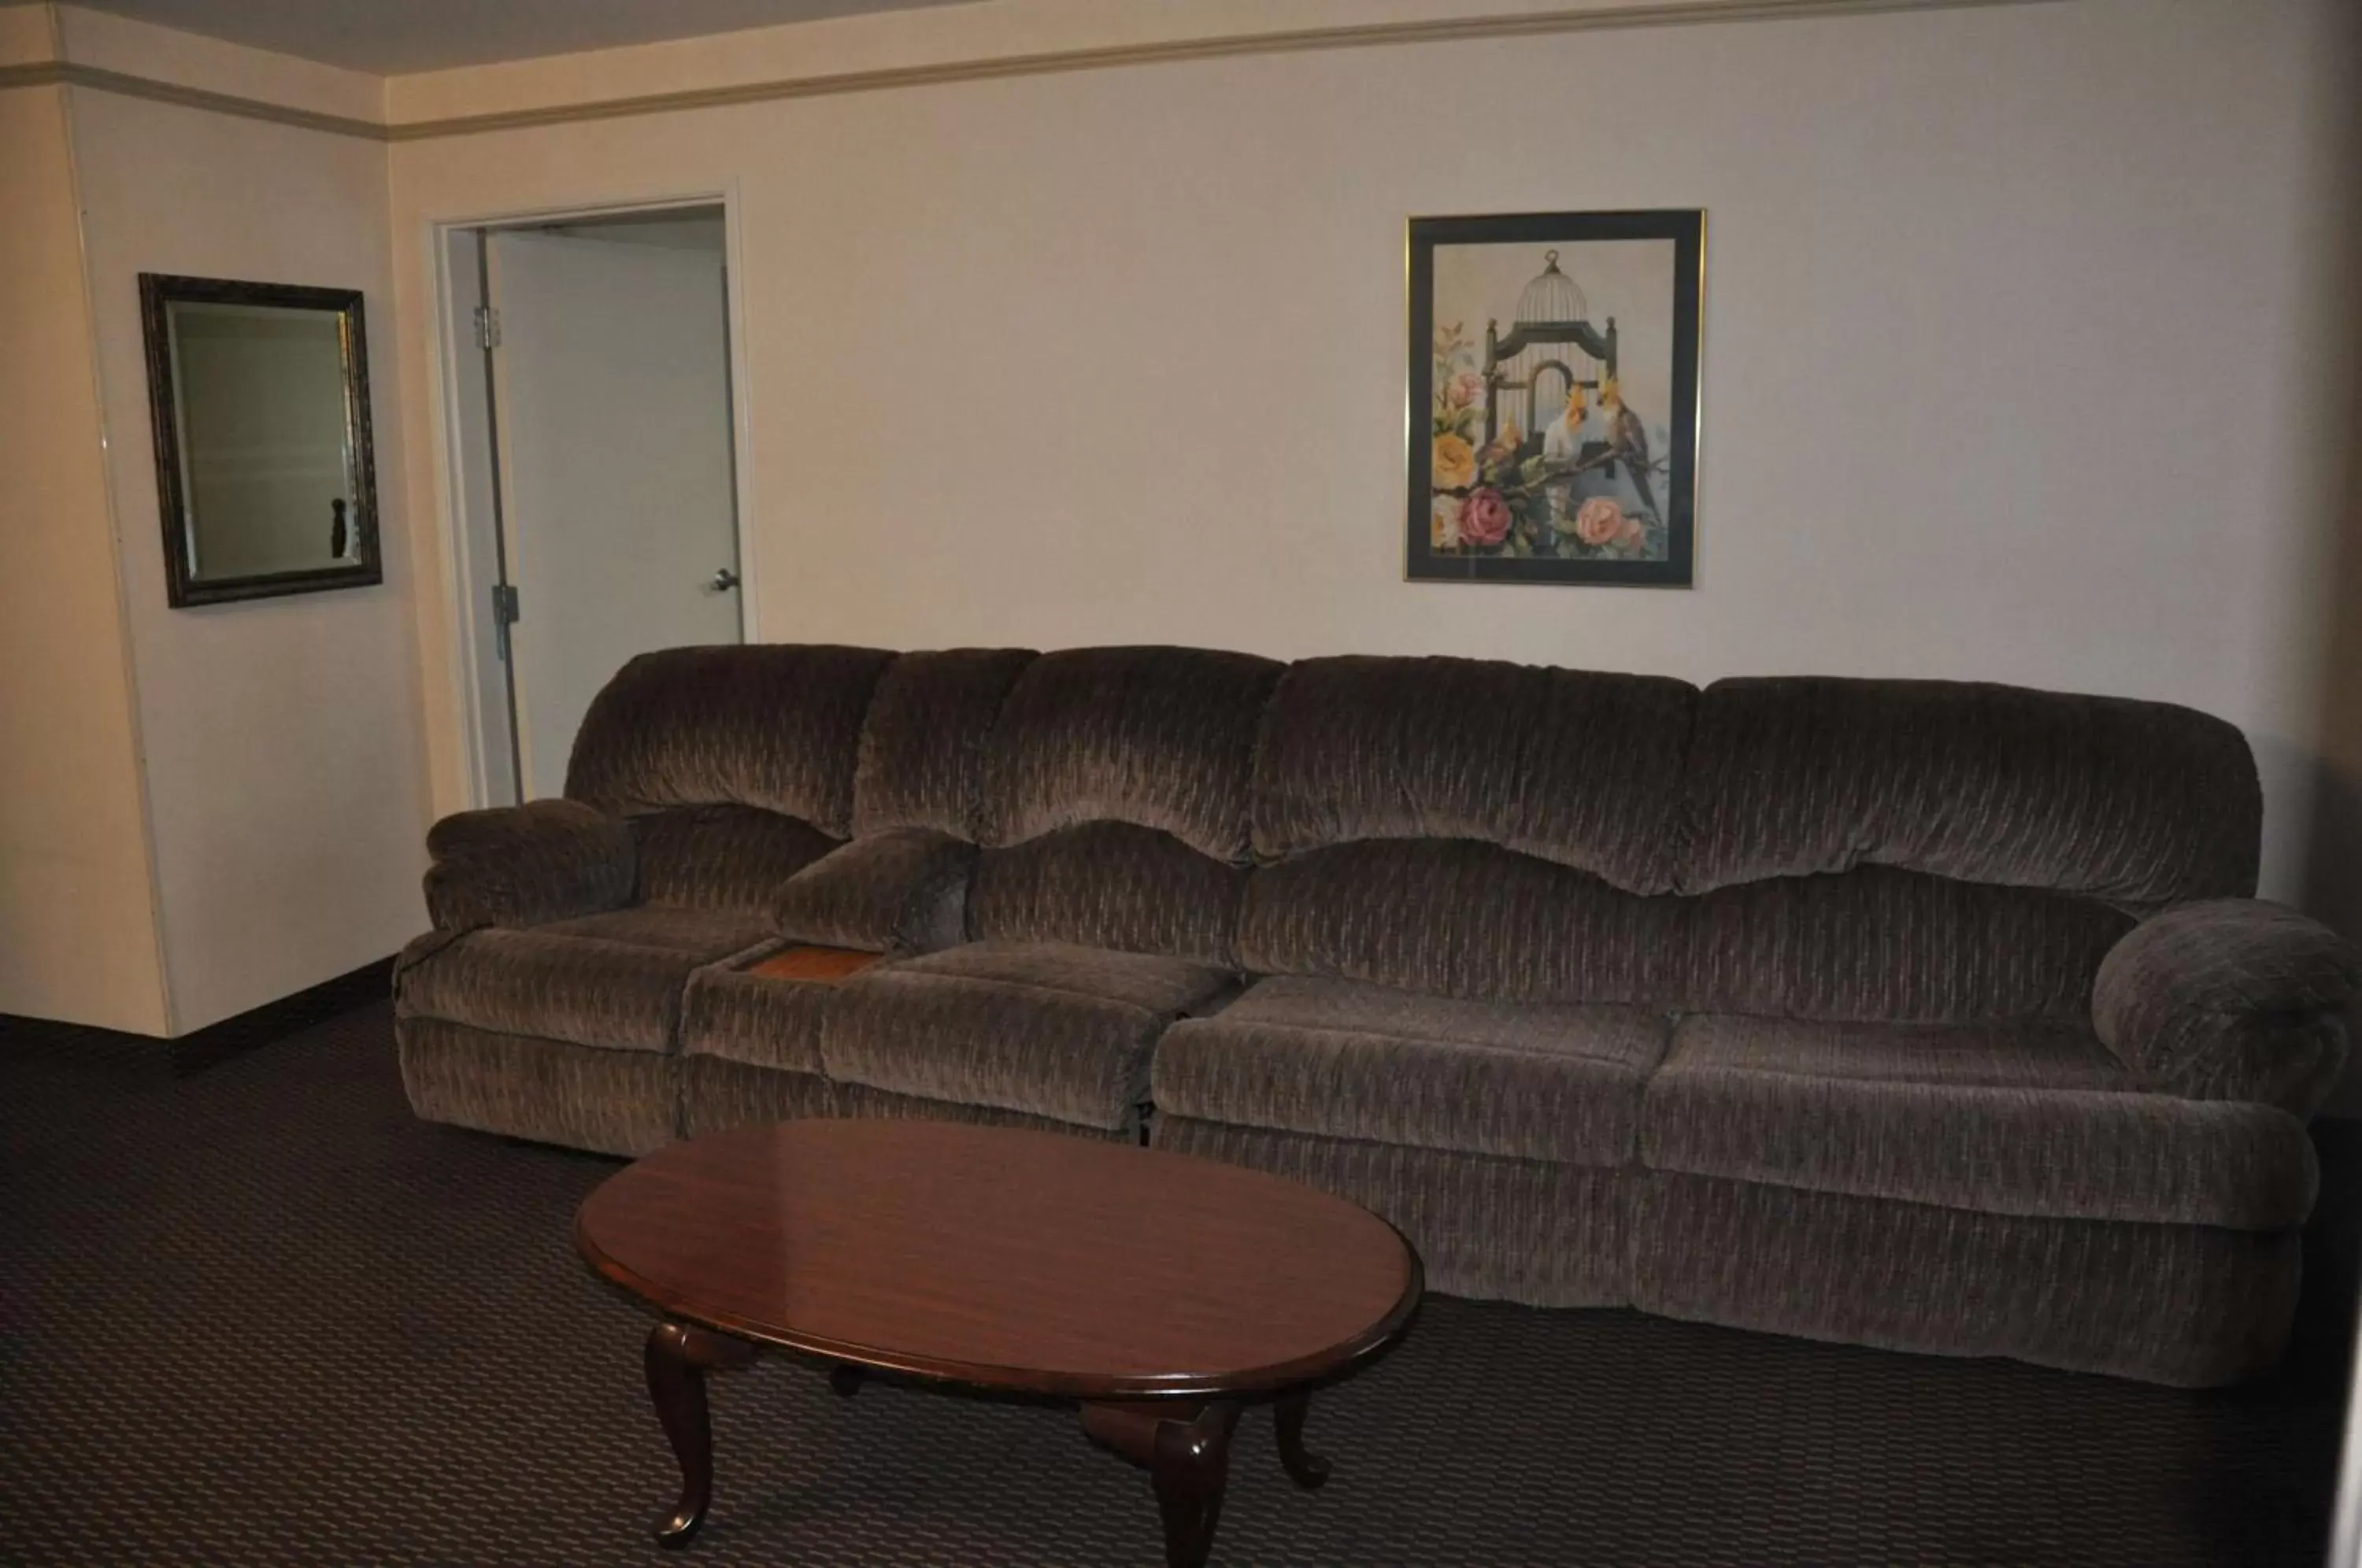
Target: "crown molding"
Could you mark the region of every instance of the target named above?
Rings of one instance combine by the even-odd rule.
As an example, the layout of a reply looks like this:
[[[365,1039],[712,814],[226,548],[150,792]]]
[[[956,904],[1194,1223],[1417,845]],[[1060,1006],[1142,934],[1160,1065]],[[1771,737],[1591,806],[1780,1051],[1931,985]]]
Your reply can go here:
[[[0,90],[50,85],[78,86],[127,96],[292,127],[379,141],[392,140],[389,127],[380,122],[313,111],[248,96],[193,87],[151,77],[97,67],[67,60],[0,67]]]
[[[0,89],[63,84],[377,141],[403,142],[762,102],[1132,66],[1187,62],[1224,58],[1579,33],[1596,30],[1906,13],[2057,3],[2060,0],[1632,0],[1573,7],[1477,16],[1326,26],[1062,49],[860,70],[775,75],[754,81],[396,122],[331,114],[67,60],[0,66]]]
[[[2050,3],[2056,0],[1670,0],[1645,1],[1538,12],[1329,27],[1046,50],[995,57],[805,75],[522,109],[397,122],[386,127],[391,140],[404,141],[768,101],[1102,69],[1247,56],[1563,34],[1607,29],[1973,8]]]

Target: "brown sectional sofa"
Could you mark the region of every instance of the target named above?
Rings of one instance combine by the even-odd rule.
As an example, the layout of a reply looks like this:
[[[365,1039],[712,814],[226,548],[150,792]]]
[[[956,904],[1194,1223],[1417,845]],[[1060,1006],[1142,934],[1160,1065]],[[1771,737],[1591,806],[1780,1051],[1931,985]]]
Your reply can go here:
[[[404,1080],[422,1116],[622,1154],[749,1121],[825,1114],[949,1116],[1131,1139],[1285,1172],[1367,1203],[1411,1237],[1437,1289],[1547,1305],[1628,1305],[1672,1316],[1920,1351],[1998,1355],[2188,1386],[2229,1382],[2270,1364],[2288,1332],[2317,1172],[2304,1123],[2341,1070],[2356,955],[2313,922],[2252,898],[2262,808],[2249,750],[2233,727],[2178,707],[1978,685],[1801,679],[1684,682],[1449,659],[1340,657],[1294,663],[1169,647],[911,653],[778,646],[678,650],[634,660],[595,701],[575,747],[566,799],[447,819],[430,834],[429,932],[397,966],[397,1027]],[[787,946],[817,943],[887,955],[837,981],[770,979],[747,970]]]

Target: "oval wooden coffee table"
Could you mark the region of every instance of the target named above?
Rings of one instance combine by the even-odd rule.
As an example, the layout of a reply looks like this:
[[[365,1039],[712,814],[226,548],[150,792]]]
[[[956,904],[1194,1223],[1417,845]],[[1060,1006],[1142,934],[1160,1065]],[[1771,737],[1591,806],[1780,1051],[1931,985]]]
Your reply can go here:
[[[927,1121],[812,1120],[737,1130],[662,1149],[606,1180],[579,1209],[576,1244],[598,1272],[665,1314],[646,1342],[649,1393],[683,1472],[679,1504],[657,1529],[664,1544],[687,1545],[711,1501],[711,1437],[703,1373],[746,1364],[762,1346],[783,1348],[833,1363],[832,1386],[849,1396],[868,1368],[984,1390],[1076,1399],[1086,1432],[1151,1473],[1172,1568],[1205,1563],[1222,1503],[1230,1438],[1243,1402],[1274,1402],[1281,1463],[1301,1486],[1319,1486],[1329,1465],[1302,1446],[1310,1387],[1368,1358],[1403,1328],[1421,1295],[1421,1264],[1399,1233],[1362,1208],[1289,1180],[1204,1159],[1049,1133]]]

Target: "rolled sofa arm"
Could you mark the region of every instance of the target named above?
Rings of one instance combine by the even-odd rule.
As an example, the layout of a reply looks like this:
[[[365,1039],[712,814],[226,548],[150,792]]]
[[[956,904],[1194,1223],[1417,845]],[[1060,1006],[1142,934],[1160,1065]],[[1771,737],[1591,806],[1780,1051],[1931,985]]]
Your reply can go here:
[[[424,880],[430,917],[439,930],[462,930],[489,925],[526,925],[619,908],[631,902],[635,889],[636,861],[633,840],[624,823],[576,801],[545,800],[516,806],[456,813],[434,824],[426,845],[434,861]]]
[[[2343,1011],[2362,982],[2362,955],[2331,930],[2285,906],[2260,900],[2224,899],[2181,905],[2146,920],[2116,943],[2100,966],[2093,991],[2093,1022],[2100,1039],[2145,1085],[2189,1099],[2245,1100],[2273,1104],[2304,1118],[2315,1111],[2341,1073],[2347,1052]]]
[[[809,865],[781,883],[770,904],[775,925],[782,934],[818,944],[880,952],[928,952],[956,944],[964,939],[966,895],[977,848],[965,840],[932,829],[902,828],[855,838]]]

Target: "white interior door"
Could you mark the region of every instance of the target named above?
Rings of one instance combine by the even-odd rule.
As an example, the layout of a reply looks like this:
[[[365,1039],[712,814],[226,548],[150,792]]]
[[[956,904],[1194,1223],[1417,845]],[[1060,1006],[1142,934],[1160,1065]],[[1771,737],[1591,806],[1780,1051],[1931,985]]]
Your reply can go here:
[[[742,641],[723,270],[718,254],[544,234],[495,232],[489,239],[491,299],[500,322],[494,376],[510,580],[518,591],[519,618],[509,631],[525,800],[560,794],[570,745],[592,696],[628,657],[658,647]]]

